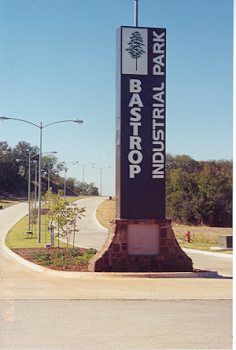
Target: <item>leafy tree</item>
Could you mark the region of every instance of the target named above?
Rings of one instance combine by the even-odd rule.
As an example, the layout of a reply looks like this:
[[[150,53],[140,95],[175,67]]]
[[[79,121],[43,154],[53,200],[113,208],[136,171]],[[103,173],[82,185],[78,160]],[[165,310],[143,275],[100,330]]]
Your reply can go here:
[[[28,162],[29,158],[29,154],[32,159],[35,159],[35,157],[39,152],[39,150],[37,146],[31,146],[30,143],[24,141],[20,141],[13,149],[13,153],[17,162],[19,163],[19,171],[20,175],[24,177],[28,180],[29,163]],[[32,176],[34,176],[34,168],[32,168]]]
[[[202,161],[198,162],[186,155],[179,155],[177,156],[167,155],[167,215],[176,221],[184,223],[199,224],[204,224],[214,226],[232,226],[232,161]]]
[[[225,164],[221,162],[215,162],[206,162],[204,163],[202,172],[198,175],[198,195],[196,207],[199,214],[201,218],[201,223],[216,226],[224,226],[226,225],[231,226],[232,222],[232,170],[226,173],[225,172]]]
[[[7,153],[12,151],[10,147],[8,145],[7,141],[0,141],[0,157],[4,157],[2,156]]]
[[[93,184],[95,183],[89,183],[77,181],[76,185],[78,193],[79,194],[86,195],[97,196],[99,192],[97,187]]]
[[[197,193],[197,184],[194,176],[193,176],[184,170],[180,168],[172,170],[168,178],[167,208],[167,213],[173,220],[185,223],[196,223],[197,220],[195,214],[195,204],[194,206],[196,191]]]
[[[76,195],[80,194],[79,193],[78,189],[76,185],[76,179],[71,177],[68,177],[66,181],[67,190],[68,188],[72,194],[73,192]]]
[[[56,174],[58,173],[57,164],[57,158],[55,155],[51,154],[46,154],[42,156],[42,165],[41,163],[42,174],[48,176],[48,172],[50,175],[50,177],[52,177]]]
[[[62,196],[62,191],[59,191],[58,194],[53,194],[52,197],[52,202],[50,210],[50,217],[51,217],[54,229],[55,237],[59,238],[58,239],[58,249],[60,246],[60,239],[63,235],[62,228],[67,223],[66,218],[66,207],[69,203]]]
[[[201,169],[201,165],[200,163],[196,161],[188,155],[180,155],[172,156],[171,154],[167,154],[166,159],[166,165],[167,171],[171,171],[172,170],[181,168],[183,170],[194,173],[199,171]]]
[[[5,141],[1,141],[0,144],[0,193],[7,193],[12,194],[14,193],[18,195],[22,194],[27,188],[27,184],[25,180],[21,176],[19,170],[19,165],[16,161],[15,155],[12,150]]]

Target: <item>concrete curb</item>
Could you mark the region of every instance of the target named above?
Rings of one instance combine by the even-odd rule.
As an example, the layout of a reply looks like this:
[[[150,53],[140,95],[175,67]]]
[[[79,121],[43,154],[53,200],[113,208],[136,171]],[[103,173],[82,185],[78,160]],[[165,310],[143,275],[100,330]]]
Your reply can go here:
[[[10,249],[4,244],[3,245],[4,251],[10,256],[18,262],[28,268],[34,271],[42,273],[45,275],[53,277],[71,278],[80,279],[107,279],[116,278],[120,279],[141,278],[220,278],[221,276],[215,271],[200,271],[202,270],[191,272],[126,272],[122,273],[118,272],[81,272],[63,271],[53,270],[49,268],[33,263],[23,258],[14,252]]]
[[[229,254],[217,252],[212,252],[200,250],[191,249],[187,248],[181,248],[187,253],[193,253],[206,255],[211,256],[223,258],[227,258],[231,259],[233,258],[233,254]]]

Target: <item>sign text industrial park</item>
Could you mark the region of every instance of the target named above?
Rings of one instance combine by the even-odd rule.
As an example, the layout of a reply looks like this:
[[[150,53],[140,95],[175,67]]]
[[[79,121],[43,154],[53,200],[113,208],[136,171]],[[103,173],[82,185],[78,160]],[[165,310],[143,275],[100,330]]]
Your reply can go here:
[[[118,83],[120,90],[119,103],[117,107],[117,116],[118,122],[117,131],[118,159],[117,163],[121,174],[117,188],[120,201],[127,201],[121,208],[121,218],[128,218],[164,218],[165,214],[165,132],[166,98],[166,30],[158,28],[120,27],[120,58],[119,65],[120,77]],[[140,211],[138,206],[140,195],[144,204],[147,196],[149,205],[146,210],[140,203]],[[134,209],[130,206],[130,198],[136,202],[133,203]]]

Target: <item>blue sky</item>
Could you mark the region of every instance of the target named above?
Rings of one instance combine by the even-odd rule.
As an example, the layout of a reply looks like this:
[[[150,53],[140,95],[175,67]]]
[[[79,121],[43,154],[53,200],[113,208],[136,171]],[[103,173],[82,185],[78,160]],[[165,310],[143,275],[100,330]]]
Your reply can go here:
[[[115,111],[116,43],[116,29],[122,25],[133,25],[133,0],[0,0],[0,115],[22,118],[38,124],[41,120],[45,124],[58,120],[79,118],[85,121],[81,127],[71,123],[60,124],[43,129],[43,151],[58,151],[58,161],[68,161],[68,175],[82,180],[82,166],[71,165],[74,160],[84,164],[93,163],[98,167],[103,167],[103,195],[114,195],[115,173]],[[233,31],[233,0],[139,0],[139,25],[145,27],[163,27],[167,29],[167,152],[174,154],[188,154],[197,160],[214,159],[232,159],[232,91]],[[39,130],[27,124],[14,121],[0,122],[0,140],[7,141],[11,147],[23,140],[39,146]],[[88,164],[85,168],[85,182],[94,182],[99,188],[100,182],[99,169],[92,169]]]

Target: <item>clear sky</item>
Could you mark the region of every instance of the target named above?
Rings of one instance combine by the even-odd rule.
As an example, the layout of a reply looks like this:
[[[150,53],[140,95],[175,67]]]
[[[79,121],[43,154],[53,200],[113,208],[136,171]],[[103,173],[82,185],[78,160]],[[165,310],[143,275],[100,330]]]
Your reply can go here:
[[[71,165],[74,160],[84,164],[93,163],[98,167],[104,167],[102,179],[103,195],[114,195],[115,171],[115,112],[116,44],[116,29],[123,25],[133,25],[134,0],[0,0],[0,115],[22,118],[37,123],[45,124],[59,120],[79,118],[84,121],[84,125],[66,123],[45,128],[43,132],[43,151],[57,151],[58,160],[68,162],[68,175],[82,180],[82,166]],[[139,25],[145,27],[162,27],[167,29],[167,152],[173,154],[188,154],[197,160],[218,159],[232,159],[232,123],[233,9],[233,0],[139,0]],[[14,121],[5,121],[0,123],[0,140],[6,141],[13,147],[20,141],[26,141],[32,145],[39,145],[39,130],[31,125]],[[93,169],[88,164],[85,168],[85,182],[94,182],[99,188],[100,182],[99,169]]]

